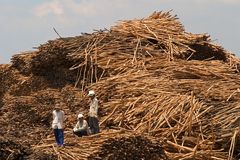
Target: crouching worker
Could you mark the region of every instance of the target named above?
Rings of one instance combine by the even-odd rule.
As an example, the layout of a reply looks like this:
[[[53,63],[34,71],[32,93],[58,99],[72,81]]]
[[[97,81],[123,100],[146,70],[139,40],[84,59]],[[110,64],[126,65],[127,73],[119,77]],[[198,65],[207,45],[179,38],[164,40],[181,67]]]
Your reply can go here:
[[[86,120],[84,120],[84,118],[82,114],[79,114],[78,117],[78,121],[73,130],[74,134],[80,137],[84,136],[89,135],[89,133],[88,124]]]

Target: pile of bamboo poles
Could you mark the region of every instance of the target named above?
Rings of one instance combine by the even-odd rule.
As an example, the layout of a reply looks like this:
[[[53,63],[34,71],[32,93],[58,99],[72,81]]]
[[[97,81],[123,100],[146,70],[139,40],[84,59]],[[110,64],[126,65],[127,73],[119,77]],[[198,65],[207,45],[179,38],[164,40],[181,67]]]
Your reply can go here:
[[[231,63],[235,64],[233,57],[220,46],[215,45],[210,43],[210,36],[205,34],[197,34],[187,33],[181,23],[177,20],[176,16],[172,16],[169,12],[155,12],[147,18],[123,21],[107,30],[103,30],[97,31],[91,34],[83,34],[79,36],[67,38],[61,38],[49,41],[45,44],[39,46],[38,51],[32,58],[30,64],[32,72],[38,75],[46,75],[48,71],[53,71],[52,75],[57,72],[65,72],[66,69],[70,68],[69,75],[68,77],[74,77],[76,87],[79,83],[83,88],[88,85],[96,82],[104,77],[122,72],[132,66],[137,67],[136,64],[142,64],[139,66],[144,66],[146,57],[151,57],[163,59],[167,59],[171,62],[174,58],[191,59],[198,59],[202,60],[206,59],[227,61],[231,59]],[[13,57],[13,67],[17,62]],[[121,66],[124,63],[126,67]]]
[[[152,151],[152,144],[163,145],[158,156],[163,155],[163,149],[169,159],[228,159],[237,158],[240,149],[238,143],[240,135],[239,130],[240,104],[240,88],[238,67],[239,59],[219,46],[212,44],[209,35],[187,33],[175,16],[171,16],[169,12],[156,12],[147,18],[123,21],[107,30],[101,30],[96,32],[75,37],[52,40],[38,47],[38,51],[16,55],[12,59],[12,66],[0,66],[0,105],[0,129],[4,134],[18,138],[20,142],[28,142],[33,152],[28,156],[32,158],[49,156],[53,159],[97,159],[102,158],[111,159],[120,155],[114,150],[118,147],[122,149],[123,153],[127,153],[127,146],[133,149],[125,155],[133,154],[137,149],[145,152]],[[74,136],[72,132],[78,114],[83,113],[87,117],[89,107],[86,92],[91,89],[95,90],[100,101],[99,117],[101,130],[100,134],[79,138]],[[65,124],[66,147],[60,149],[54,145],[54,139],[51,129],[52,111],[56,103],[61,103],[66,116]],[[141,157],[150,157],[155,155],[149,153]],[[140,141],[144,148],[139,148],[139,144],[134,141]],[[135,136],[145,137],[139,139]],[[20,128],[17,132],[15,128]]]
[[[134,133],[145,134],[162,139],[167,138],[163,145],[169,158],[189,158],[194,157],[198,159],[208,158],[211,159],[219,158],[226,159],[231,146],[235,147],[234,143],[238,138],[238,115],[240,109],[238,104],[240,96],[237,90],[239,87],[238,80],[238,75],[230,69],[227,64],[223,65],[221,62],[209,61],[204,62],[198,61],[178,61],[172,62],[170,66],[168,61],[149,59],[143,70],[137,70],[133,68],[123,73],[102,80],[89,87],[95,90],[102,104],[100,108],[101,110],[100,120],[101,128],[107,138],[114,138],[110,136],[112,131],[106,132],[109,129],[133,131]],[[68,133],[71,137],[71,129],[74,125],[77,113],[81,112],[87,114],[88,109],[86,95],[78,89],[69,86],[60,90],[55,89],[39,91],[29,96],[16,96],[12,99],[6,99],[5,105],[2,109],[11,108],[15,110],[9,110],[8,120],[10,132],[13,125],[10,123],[13,119],[12,115],[19,115],[16,109],[22,106],[29,106],[25,116],[14,118],[15,122],[19,121],[23,122],[28,120],[35,125],[28,115],[32,109],[36,110],[41,120],[45,119],[49,124],[51,121],[51,113],[56,99],[64,103],[64,110],[66,113],[67,121],[66,121]],[[44,145],[49,143],[44,140],[44,136],[52,133],[46,131],[45,127],[39,127],[38,133],[32,129],[29,139],[33,138],[34,134],[42,134]],[[81,150],[87,149],[88,157],[90,154],[89,147],[93,142],[87,139]],[[94,140],[98,144],[99,150],[103,144],[102,138],[95,137]],[[78,143],[74,138],[70,138],[68,143]],[[75,159],[82,156],[82,151],[78,154],[74,154]],[[56,154],[54,150],[45,154]],[[61,154],[67,154],[68,150],[63,150]],[[24,128],[28,123],[22,123]],[[214,101],[211,97],[219,99]],[[52,147],[53,139],[52,139],[50,147]],[[41,152],[46,153],[44,148]],[[233,144],[228,143],[232,141]],[[75,150],[76,146],[72,148]]]

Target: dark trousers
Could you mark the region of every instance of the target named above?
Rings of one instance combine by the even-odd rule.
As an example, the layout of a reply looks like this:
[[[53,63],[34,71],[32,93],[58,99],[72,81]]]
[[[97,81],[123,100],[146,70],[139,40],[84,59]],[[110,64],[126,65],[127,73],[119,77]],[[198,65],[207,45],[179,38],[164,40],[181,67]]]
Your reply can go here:
[[[82,130],[80,131],[72,132],[79,137],[85,136],[88,135],[86,130]]]
[[[95,117],[89,117],[89,125],[91,132],[91,134],[95,134],[100,132],[99,127],[99,122],[97,118]]]
[[[55,129],[53,130],[56,142],[58,145],[63,145],[64,143],[64,136],[63,129]]]

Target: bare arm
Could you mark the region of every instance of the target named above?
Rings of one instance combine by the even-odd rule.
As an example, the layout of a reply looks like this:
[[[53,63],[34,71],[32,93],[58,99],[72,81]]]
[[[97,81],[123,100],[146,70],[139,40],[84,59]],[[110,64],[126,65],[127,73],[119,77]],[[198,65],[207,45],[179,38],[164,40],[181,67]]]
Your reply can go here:
[[[73,130],[76,131],[79,129],[79,123],[78,121]]]
[[[54,120],[56,115],[55,114],[53,110],[52,114],[53,116],[53,120]]]
[[[64,112],[62,110],[62,118],[64,122],[65,119]]]
[[[86,120],[84,120],[83,124],[82,129],[87,130],[88,128],[88,124]]]

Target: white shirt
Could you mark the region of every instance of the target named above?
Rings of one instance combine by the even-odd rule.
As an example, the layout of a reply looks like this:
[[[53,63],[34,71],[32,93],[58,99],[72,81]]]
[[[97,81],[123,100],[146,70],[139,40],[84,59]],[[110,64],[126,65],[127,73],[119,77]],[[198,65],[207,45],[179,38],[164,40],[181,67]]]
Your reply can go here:
[[[60,110],[60,111],[57,112],[55,109],[53,112],[53,117],[52,128],[55,129],[63,129],[64,114],[64,112]]]
[[[88,132],[88,124],[86,120],[83,120],[81,124],[79,120],[78,121],[73,130],[74,132],[78,131],[85,130]]]
[[[98,115],[98,110],[99,106],[98,105],[98,101],[96,97],[95,96],[93,100],[91,100],[90,105],[89,116],[92,117],[96,117],[97,119]]]

